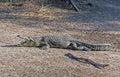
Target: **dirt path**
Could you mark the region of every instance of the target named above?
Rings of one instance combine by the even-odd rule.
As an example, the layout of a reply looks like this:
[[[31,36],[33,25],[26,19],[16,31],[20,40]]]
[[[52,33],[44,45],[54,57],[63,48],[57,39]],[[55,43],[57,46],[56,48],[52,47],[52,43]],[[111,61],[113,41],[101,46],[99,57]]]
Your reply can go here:
[[[99,5],[99,7],[91,8],[90,8],[86,10],[82,10],[80,11],[82,12],[78,13],[72,11],[58,8],[51,8],[53,9],[48,8],[42,9],[42,13],[38,12],[37,18],[35,13],[35,15],[34,16],[32,11],[29,13],[25,11],[25,13],[21,15],[12,12],[10,13],[3,13],[7,11],[5,11],[0,13],[0,72],[0,77],[119,77],[120,75],[120,22],[120,6],[116,0],[99,0],[101,1],[88,0],[91,2],[95,4],[95,5]],[[91,51],[89,52],[77,51],[62,49],[51,48],[47,50],[42,50],[38,48],[16,47],[1,47],[2,46],[7,45],[11,45],[20,43],[22,40],[16,37],[18,34],[33,36],[54,35],[66,36],[73,37],[80,39],[82,41],[94,43],[109,43],[113,45],[113,48],[109,51]],[[66,53],[70,53],[78,57],[87,58],[103,64],[111,64],[107,67],[102,69],[95,68],[94,66],[72,60],[65,56]],[[4,5],[0,6],[0,12],[2,8],[2,12],[3,11],[2,6]],[[46,12],[46,9],[50,10]],[[39,14],[42,14],[42,16],[40,15]]]

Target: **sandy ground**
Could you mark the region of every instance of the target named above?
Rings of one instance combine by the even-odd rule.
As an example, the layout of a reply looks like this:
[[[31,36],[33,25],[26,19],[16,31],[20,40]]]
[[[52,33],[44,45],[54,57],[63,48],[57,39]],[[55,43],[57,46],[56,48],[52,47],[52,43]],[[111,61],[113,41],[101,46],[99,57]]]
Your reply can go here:
[[[23,16],[21,16],[15,12],[14,13],[9,10],[9,8],[5,9],[6,8],[3,9],[4,5],[0,5],[0,60],[0,77],[120,77],[120,5],[120,1],[116,0],[99,0],[101,1],[95,0],[87,0],[91,2],[96,6],[89,8],[91,7],[86,7],[86,9],[81,9],[80,13],[77,13],[71,10],[69,10],[58,8],[53,7],[52,9],[49,8],[48,10],[44,9],[40,10],[41,14],[40,12],[36,17],[36,13],[35,12],[33,16],[33,12],[26,12],[25,10],[25,14],[20,14]],[[72,37],[80,39],[83,41],[93,43],[108,43],[112,44],[112,49],[109,51],[89,51],[91,52],[78,51],[63,49],[51,48],[47,50],[42,50],[38,48],[30,47],[32,48],[26,47],[3,47],[1,46],[8,45],[12,45],[17,44],[24,40],[21,39],[16,37],[18,35],[22,35],[35,36],[37,37],[45,35],[56,35]],[[69,58],[64,55],[68,53],[70,53],[78,57],[87,58],[99,63],[105,64],[109,64],[109,66],[101,69],[96,68],[92,65],[80,62],[78,62]],[[31,11],[28,8],[27,11]],[[20,8],[19,10],[16,10],[19,12]]]

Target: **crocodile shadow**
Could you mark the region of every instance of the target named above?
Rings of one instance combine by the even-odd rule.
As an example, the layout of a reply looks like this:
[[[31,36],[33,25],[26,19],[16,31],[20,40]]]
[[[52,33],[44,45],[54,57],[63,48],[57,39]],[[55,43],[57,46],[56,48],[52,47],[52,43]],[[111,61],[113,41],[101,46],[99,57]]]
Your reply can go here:
[[[3,45],[5,46],[0,46],[1,47],[17,47],[17,45]]]
[[[77,60],[76,61],[88,64],[93,65],[95,67],[100,69],[105,67],[110,65],[108,64],[101,64],[93,61],[89,59],[83,58],[79,58],[75,56],[70,53],[66,53],[68,54],[65,54],[65,56],[73,60]]]

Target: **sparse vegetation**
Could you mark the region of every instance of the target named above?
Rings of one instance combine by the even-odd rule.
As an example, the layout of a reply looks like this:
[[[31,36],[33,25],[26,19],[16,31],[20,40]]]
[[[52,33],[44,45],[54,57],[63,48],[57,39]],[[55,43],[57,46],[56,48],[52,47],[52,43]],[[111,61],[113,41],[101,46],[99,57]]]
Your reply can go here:
[[[0,70],[0,76],[3,77],[119,77],[120,75],[120,68],[119,70],[120,64],[120,10],[120,0],[84,0],[86,3],[86,1],[90,1],[93,5],[89,4],[84,4],[84,3],[79,6],[80,11],[79,13],[74,11],[70,6],[65,6],[65,4],[59,2],[60,0],[57,2],[54,2],[56,0],[43,0],[46,2],[42,3],[40,1],[42,0],[19,0],[21,1],[13,0],[18,2],[8,2],[11,0],[0,0],[0,13]],[[18,44],[24,40],[17,38],[17,35],[25,35],[29,36],[38,37],[46,35],[50,35],[65,36],[71,37],[79,39],[84,42],[97,43],[108,43],[112,44],[112,49],[109,51],[99,51],[95,52],[95,51],[86,52],[63,49],[57,49],[51,48],[47,50],[42,50],[38,48],[20,47],[1,47],[3,46],[10,45],[14,45]],[[92,60],[96,62],[105,64],[109,64],[109,66],[102,69],[98,69],[94,67],[91,65],[73,60],[65,56],[66,53],[70,53],[79,58],[84,58]],[[48,1],[52,1],[52,2],[48,2]]]

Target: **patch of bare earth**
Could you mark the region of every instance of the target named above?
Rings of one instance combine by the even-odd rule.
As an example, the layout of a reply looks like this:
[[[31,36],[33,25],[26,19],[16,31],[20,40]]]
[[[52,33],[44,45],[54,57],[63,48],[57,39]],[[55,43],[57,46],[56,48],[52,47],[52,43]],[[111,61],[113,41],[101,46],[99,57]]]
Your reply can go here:
[[[40,8],[37,5],[36,8],[37,10],[31,11],[31,9],[27,5],[23,5],[28,8],[30,9],[27,10],[28,11],[19,12],[1,13],[0,14],[0,76],[3,77],[119,77],[120,75],[120,30],[119,32],[120,26],[120,20],[116,20],[111,22],[104,21],[106,22],[100,22],[98,19],[95,23],[91,21],[95,19],[96,18],[91,18],[90,21],[92,22],[87,22],[87,19],[84,19],[81,14],[82,14],[82,11],[79,13],[63,9],[50,7],[53,9],[47,8],[49,7]],[[113,48],[109,51],[89,51],[91,52],[78,51],[63,49],[51,48],[47,50],[42,50],[38,48],[30,47],[1,47],[7,45],[12,45],[20,43],[22,39],[15,37],[20,34],[21,35],[35,36],[36,37],[47,35],[55,35],[72,37],[80,39],[83,41],[93,43],[108,43],[112,44]],[[65,56],[66,53],[70,53],[78,57],[87,58],[99,63],[104,64],[108,64],[110,65],[106,67],[101,69],[96,68],[92,65],[80,62],[78,62],[69,58]],[[83,17],[87,15],[90,16],[88,12],[86,15],[83,14]],[[117,28],[112,29],[113,25]],[[32,6],[34,5],[30,4],[28,4]],[[83,13],[87,13],[85,12],[87,11],[83,12]],[[96,17],[96,13],[95,11],[95,15]],[[85,20],[85,23],[84,21],[80,20]],[[73,20],[70,19],[73,18]],[[103,20],[105,20],[104,17]],[[1,7],[4,5],[0,6]]]

